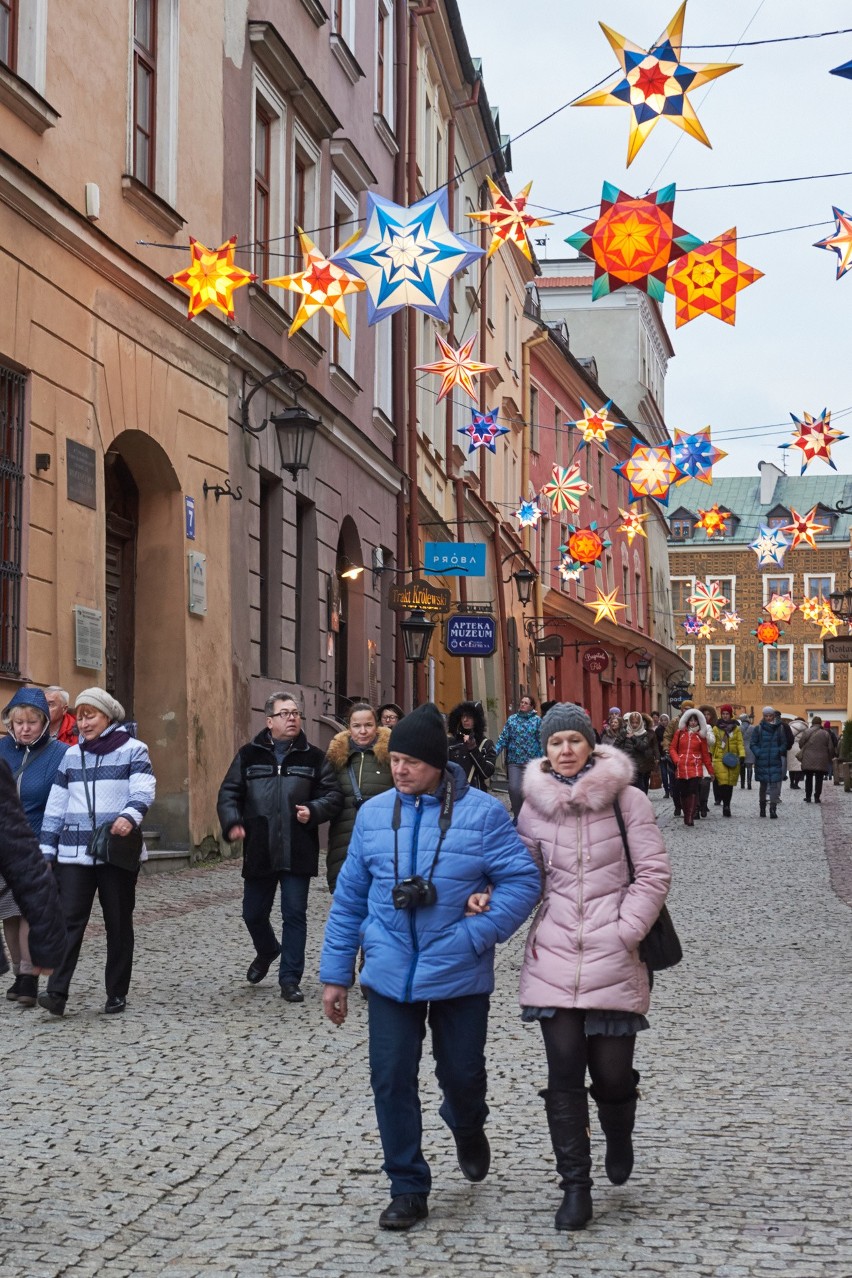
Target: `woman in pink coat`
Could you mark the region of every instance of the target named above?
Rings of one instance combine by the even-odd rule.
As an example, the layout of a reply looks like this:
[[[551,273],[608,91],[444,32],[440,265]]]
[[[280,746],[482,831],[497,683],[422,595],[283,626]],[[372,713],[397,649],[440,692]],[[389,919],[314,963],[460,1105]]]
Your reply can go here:
[[[648,1027],[649,973],[639,956],[639,943],[652,927],[666,898],[671,878],[669,859],[648,797],[633,785],[632,760],[613,747],[597,746],[590,718],[577,705],[556,704],[543,719],[540,732],[546,758],[529,763],[524,776],[524,801],[517,823],[518,832],[543,872],[542,900],[527,941],[519,986],[524,1019],[540,1021],[548,1067],[548,1087],[542,1094],[564,1198],[555,1218],[556,1229],[581,1229],[592,1218],[589,1113],[585,1082],[588,1069],[606,1143],[605,1170],[611,1183],[625,1183],[633,1167],[632,1133],[636,1110],[638,1073],[633,1069],[635,1034]],[[635,875],[632,883],[616,811],[622,814]]]

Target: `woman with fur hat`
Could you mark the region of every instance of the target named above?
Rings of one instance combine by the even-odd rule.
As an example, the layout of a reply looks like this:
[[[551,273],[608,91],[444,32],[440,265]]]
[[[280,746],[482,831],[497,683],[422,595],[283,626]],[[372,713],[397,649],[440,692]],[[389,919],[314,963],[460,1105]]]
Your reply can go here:
[[[343,807],[330,823],[326,861],[327,880],[330,892],[334,892],[338,876],[346,857],[358,810],[369,799],[391,788],[392,780],[388,747],[391,728],[378,726],[376,711],[366,702],[355,702],[349,708],[347,715],[347,728],[332,739],[325,757],[334,769],[344,798]]]
[[[639,1074],[632,1068],[636,1033],[648,1027],[645,1017],[650,1001],[649,973],[639,956],[639,945],[655,921],[668,893],[671,875],[669,861],[649,798],[633,785],[632,760],[614,747],[596,744],[591,720],[579,706],[557,703],[542,720],[541,736],[546,758],[527,766],[518,832],[543,873],[543,897],[527,940],[519,987],[524,1020],[540,1022],[548,1065],[548,1087],[542,1094],[564,1197],[554,1221],[558,1230],[582,1229],[592,1217],[589,1111],[585,1083],[587,1069],[606,1142],[605,1170],[610,1182],[621,1185],[629,1178],[633,1164],[632,1133],[635,1119]],[[626,854],[627,845],[635,872],[632,881]]]
[[[692,826],[701,806],[701,788],[703,773],[706,769],[707,775],[713,777],[713,767],[706,737],[707,725],[703,712],[693,708],[686,711],[681,715],[678,728],[673,737],[670,749],[670,756],[675,765],[679,787],[681,807],[685,826]]]
[[[487,737],[485,717],[481,702],[463,701],[451,710],[448,717],[449,759],[461,767],[470,785],[482,790],[488,790],[488,783],[496,768],[496,749],[494,743]]]

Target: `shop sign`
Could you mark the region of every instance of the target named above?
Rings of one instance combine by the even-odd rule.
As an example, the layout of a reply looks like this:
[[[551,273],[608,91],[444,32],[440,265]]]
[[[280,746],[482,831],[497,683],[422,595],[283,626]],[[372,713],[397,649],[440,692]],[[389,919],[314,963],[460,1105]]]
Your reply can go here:
[[[493,655],[496,645],[496,624],[493,616],[461,614],[454,614],[447,620],[445,642],[446,649],[452,656],[469,656],[484,657]]]
[[[591,646],[584,651],[582,661],[584,669],[591,673],[598,674],[603,673],[607,668],[610,661],[610,657],[606,649],[601,646]]]
[[[392,585],[388,593],[388,603],[391,609],[398,611],[412,611],[417,610],[445,612],[449,610],[451,602],[451,594],[448,589],[434,586],[423,579],[416,579],[402,586]]]
[[[826,637],[823,641],[823,660],[827,663],[847,663],[852,662],[852,635],[844,636]]]
[[[469,577],[484,577],[486,573],[486,543],[427,543],[424,552],[424,572],[433,575],[453,575]]]

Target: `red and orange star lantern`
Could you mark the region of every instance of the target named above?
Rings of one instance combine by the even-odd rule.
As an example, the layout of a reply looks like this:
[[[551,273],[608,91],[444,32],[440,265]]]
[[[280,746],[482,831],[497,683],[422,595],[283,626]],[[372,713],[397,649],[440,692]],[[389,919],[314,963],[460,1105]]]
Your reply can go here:
[[[811,462],[818,459],[825,461],[834,471],[837,467],[831,457],[831,445],[849,438],[830,425],[831,412],[825,408],[818,417],[814,418],[808,412],[804,412],[804,420],[800,420],[793,413],[791,416],[796,428],[792,442],[779,445],[781,449],[798,448],[802,453],[802,462],[800,474],[803,474]]]
[[[287,336],[292,338],[296,332],[319,311],[327,311],[334,323],[347,338],[351,337],[344,298],[367,289],[365,282],[336,263],[326,258],[304,231],[297,228],[304,261],[303,271],[263,281],[264,283],[289,290],[301,296],[300,305]],[[340,252],[355,240],[357,236],[351,239],[338,250]]]
[[[438,374],[443,378],[441,388],[437,396],[439,403],[456,385],[474,400],[478,398],[473,382],[473,377],[485,372],[495,370],[496,366],[471,359],[471,353],[476,340],[475,335],[470,338],[458,349],[454,349],[440,334],[436,333],[436,339],[443,358],[431,364],[416,367],[416,371]]]
[[[837,255],[836,279],[838,280],[852,268],[852,216],[833,205],[833,215],[835,219],[835,232],[815,243],[814,247],[830,251],[834,251]]]
[[[552,469],[552,478],[540,489],[540,495],[551,501],[552,513],[556,514],[565,512],[574,513],[579,510],[581,498],[591,492],[591,486],[582,478],[579,465],[575,463],[568,467],[554,465]]]
[[[701,315],[709,315],[731,325],[735,323],[737,294],[762,278],[763,272],[737,259],[737,228],[732,228],[710,241],[691,250],[671,263],[668,268],[666,288],[675,298],[677,329]]]
[[[661,303],[665,296],[668,267],[672,261],[700,245],[701,241],[674,223],[673,212],[676,189],[674,183],[643,197],[633,198],[609,183],[604,182],[599,217],[583,229],[566,238],[566,242],[595,263],[595,274],[592,292],[593,301],[630,284],[646,293]]]
[[[607,594],[598,589],[597,598],[593,601],[587,602],[583,605],[597,612],[594,621],[596,625],[602,620],[609,620],[618,625],[618,619],[616,613],[616,609],[623,609],[627,606],[617,601],[617,589]]]
[[[257,280],[256,275],[235,265],[234,256],[237,239],[236,235],[213,251],[190,236],[191,265],[187,268],[165,278],[189,293],[188,319],[193,319],[211,304],[232,320],[235,316],[232,298],[233,292],[244,285]]]
[[[580,402],[583,413],[582,417],[565,425],[570,429],[577,429],[581,434],[581,440],[578,446],[578,452],[585,446],[594,442],[599,443],[605,450],[609,452],[608,434],[618,424],[608,418],[608,411],[613,402],[609,400],[599,409],[595,410],[581,398]]]
[[[678,467],[672,459],[672,443],[652,447],[633,437],[631,456],[613,467],[615,472],[624,476],[629,486],[629,499],[631,503],[646,497],[653,498],[665,505],[668,501],[670,488],[681,473]]]
[[[709,583],[697,582],[695,588],[695,592],[687,598],[687,603],[693,606],[693,614],[702,620],[718,620],[729,602],[728,598],[722,594],[720,583],[716,580]]]
[[[642,526],[643,522],[650,517],[649,513],[642,513],[627,511],[619,508],[619,513],[623,521],[617,528],[617,531],[625,533],[628,545],[632,544],[637,535],[647,538],[647,533]]]
[[[468,217],[491,227],[492,239],[487,252],[489,258],[507,242],[513,242],[530,262],[532,258],[527,234],[530,229],[552,225],[550,221],[536,217],[526,212],[526,205],[532,185],[531,181],[513,198],[506,195],[492,179],[487,177],[492,204],[491,210],[469,213]]]
[[[803,542],[813,548],[817,549],[815,538],[819,533],[830,531],[828,526],[819,524],[814,520],[818,506],[814,506],[807,514],[802,515],[791,507],[791,524],[782,527],[783,532],[791,534],[792,538],[790,549],[794,549]]]
[[[779,595],[774,592],[765,607],[771,619],[777,622],[785,622],[790,620],[797,607],[790,595]]]
[[[695,526],[704,530],[708,539],[718,534],[723,537],[728,533],[727,523],[732,517],[730,512],[722,510],[717,503],[708,510],[698,509],[698,518]]]
[[[782,634],[777,624],[773,620],[761,622],[756,629],[752,633],[763,647],[776,646],[778,641]]]
[[[579,528],[569,525],[567,529],[568,535],[566,544],[560,548],[560,553],[566,553],[573,562],[586,566],[594,564],[595,567],[601,567],[603,551],[611,545],[610,539],[604,539],[597,530],[597,524],[594,522],[587,527]]]

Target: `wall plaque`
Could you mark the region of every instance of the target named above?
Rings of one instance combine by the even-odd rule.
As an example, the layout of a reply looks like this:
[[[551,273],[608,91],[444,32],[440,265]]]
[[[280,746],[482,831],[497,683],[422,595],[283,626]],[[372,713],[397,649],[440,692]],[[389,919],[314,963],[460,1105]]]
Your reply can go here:
[[[188,604],[189,614],[203,616],[207,614],[207,581],[206,554],[190,550],[187,554],[188,564]]]
[[[76,605],[73,609],[75,624],[75,663],[79,668],[98,670],[103,669],[103,616],[101,610]]]
[[[96,455],[95,450],[67,438],[66,445],[67,494],[68,500],[81,504],[93,510],[97,508],[96,491]]]

